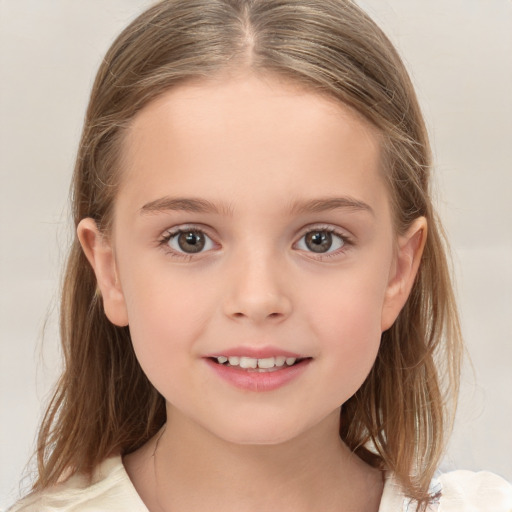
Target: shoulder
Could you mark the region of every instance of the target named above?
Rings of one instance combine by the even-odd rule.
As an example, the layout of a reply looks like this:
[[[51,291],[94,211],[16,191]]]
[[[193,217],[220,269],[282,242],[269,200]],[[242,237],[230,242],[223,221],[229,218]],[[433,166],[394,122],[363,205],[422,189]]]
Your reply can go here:
[[[63,482],[53,487],[40,491],[28,496],[12,507],[8,512],[96,512],[100,510],[105,512],[124,511],[129,510],[135,512],[149,512],[135,490],[125,470],[120,455],[105,460],[95,471],[92,480],[81,475],[75,475]]]
[[[488,472],[475,472],[460,470],[442,474],[432,481],[430,491],[433,497],[427,512],[512,512],[512,485],[498,475]],[[394,477],[391,473],[387,478],[379,512],[407,512],[414,511],[416,502],[407,498]]]
[[[475,472],[459,470],[443,474],[438,477],[441,490],[440,512],[488,511],[499,512],[512,512],[512,485],[498,475],[488,472]]]

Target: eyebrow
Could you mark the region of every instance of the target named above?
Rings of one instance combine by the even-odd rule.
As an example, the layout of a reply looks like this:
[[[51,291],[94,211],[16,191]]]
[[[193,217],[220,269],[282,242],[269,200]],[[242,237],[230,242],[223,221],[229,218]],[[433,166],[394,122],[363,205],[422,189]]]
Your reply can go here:
[[[220,203],[219,206],[205,199],[191,198],[175,198],[166,196],[145,204],[140,210],[140,214],[164,213],[168,211],[184,211],[198,213],[208,213],[221,214],[227,216],[233,216],[233,209],[232,205],[225,203]],[[365,202],[349,197],[328,197],[309,200],[292,202],[290,209],[291,214],[297,214],[316,213],[339,209],[368,212],[375,217],[373,209]]]
[[[168,211],[183,211],[199,213],[208,213],[223,214],[227,216],[232,216],[233,211],[231,206],[223,203],[220,207],[220,209],[213,203],[205,199],[187,198],[175,198],[166,196],[145,204],[140,210],[141,214],[162,213]]]
[[[291,213],[294,214],[315,213],[339,209],[368,212],[373,216],[376,216],[371,206],[364,202],[347,196],[348,197],[329,197],[297,202],[293,203],[290,209]]]

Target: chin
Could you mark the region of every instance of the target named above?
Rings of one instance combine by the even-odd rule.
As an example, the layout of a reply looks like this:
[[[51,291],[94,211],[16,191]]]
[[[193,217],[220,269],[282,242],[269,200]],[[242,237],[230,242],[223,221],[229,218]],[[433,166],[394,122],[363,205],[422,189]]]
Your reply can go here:
[[[213,432],[210,425],[210,430],[213,434],[227,442],[238,445],[253,446],[275,446],[284,444],[293,440],[299,437],[309,429],[305,425],[301,427],[298,423],[288,424],[279,423],[274,420],[269,422],[261,421],[257,422],[251,421],[248,423],[234,425],[232,424],[226,426],[226,428],[220,428]]]

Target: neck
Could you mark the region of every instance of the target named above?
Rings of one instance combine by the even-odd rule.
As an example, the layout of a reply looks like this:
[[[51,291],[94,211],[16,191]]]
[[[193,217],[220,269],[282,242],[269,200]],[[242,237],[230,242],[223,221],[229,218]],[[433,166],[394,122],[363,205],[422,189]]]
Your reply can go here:
[[[343,444],[338,434],[339,412],[335,412],[314,428],[289,441],[274,445],[243,445],[228,442],[175,414],[161,432],[140,450],[125,458],[126,468],[136,488],[151,512],[192,512],[208,510],[212,512],[252,512],[256,510],[276,510],[300,512],[323,511],[377,511],[382,491],[382,481],[380,473],[366,465]]]

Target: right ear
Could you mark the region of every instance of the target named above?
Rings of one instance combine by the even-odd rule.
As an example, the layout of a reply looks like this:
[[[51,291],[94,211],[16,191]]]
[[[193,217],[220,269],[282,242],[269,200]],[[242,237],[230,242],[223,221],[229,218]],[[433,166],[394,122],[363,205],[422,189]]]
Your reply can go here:
[[[128,325],[128,318],[126,304],[119,279],[118,278],[117,267],[113,250],[110,242],[100,231],[92,218],[86,218],[79,222],[77,229],[77,235],[85,255],[92,267],[97,280],[97,284],[102,296],[105,313],[108,319],[115,325],[120,327]]]

